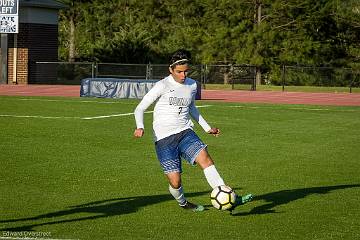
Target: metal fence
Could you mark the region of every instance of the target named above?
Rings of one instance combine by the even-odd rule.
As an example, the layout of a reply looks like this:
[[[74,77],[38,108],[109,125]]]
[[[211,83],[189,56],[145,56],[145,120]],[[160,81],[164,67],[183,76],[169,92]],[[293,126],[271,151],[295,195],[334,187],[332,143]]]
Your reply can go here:
[[[77,62],[73,63],[65,62],[37,62],[31,66],[35,66],[35,71],[29,78],[29,83],[46,84],[68,84],[79,85],[84,78],[99,78],[104,77],[109,78],[159,80],[167,76],[169,73],[168,65],[164,64],[129,64],[107,63]],[[348,68],[315,67],[301,66],[282,66],[277,77],[270,77],[272,73],[263,74],[262,85],[282,86],[283,91],[290,89],[290,86],[307,86],[330,87],[339,87],[348,88],[351,93],[352,89],[360,87],[360,73]],[[204,89],[216,85],[221,85],[221,88],[249,90],[256,90],[255,78],[256,74],[256,70],[255,66],[247,65],[203,65],[193,65],[188,76],[199,81]]]
[[[284,91],[287,86],[303,86],[343,88],[348,88],[351,93],[353,88],[360,88],[360,72],[354,70],[350,68],[344,68],[322,67],[296,66],[283,66],[282,73],[282,86]]]
[[[231,89],[242,89],[255,90],[256,88],[255,84],[256,78],[255,79],[256,73],[256,66],[238,65],[204,65],[203,68],[204,76],[203,83],[206,89],[206,84],[216,84],[231,85]]]
[[[35,71],[29,71],[34,73],[29,76],[28,82],[31,84],[55,84],[76,85],[80,85],[82,79],[91,77],[95,77],[96,65],[97,64],[85,62],[78,63],[60,62],[37,62],[31,66],[35,67]]]
[[[83,62],[79,63],[59,62],[36,62],[35,67],[35,75],[29,79],[29,83],[35,84],[80,84],[82,79],[87,78],[100,78],[104,77],[109,78],[159,80],[169,75],[168,64],[128,64],[106,63],[93,63]],[[206,88],[206,84],[223,84],[228,85],[233,89],[254,90],[255,67],[251,66],[233,65],[193,65],[188,76],[198,81],[202,84],[202,88]]]

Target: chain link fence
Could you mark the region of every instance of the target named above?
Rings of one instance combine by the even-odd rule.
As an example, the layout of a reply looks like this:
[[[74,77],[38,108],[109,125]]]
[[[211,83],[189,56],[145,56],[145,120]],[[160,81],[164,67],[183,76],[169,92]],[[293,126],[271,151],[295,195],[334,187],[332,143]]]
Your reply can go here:
[[[311,86],[315,87],[336,88],[348,88],[351,93],[353,88],[360,88],[360,72],[357,72],[350,68],[341,68],[323,67],[283,66],[282,76],[283,82],[282,81],[283,90],[288,86]]]
[[[71,85],[80,85],[82,79],[91,77],[95,77],[96,65],[97,64],[85,62],[78,63],[60,62],[36,62],[33,66],[35,67],[35,71],[30,69],[29,73],[29,78],[28,80],[29,84],[48,84]]]
[[[30,71],[29,84],[64,84],[79,85],[84,78],[110,78],[143,80],[159,80],[169,75],[168,64],[130,64],[78,62],[79,63],[58,62],[35,62],[35,71]],[[360,86],[360,73],[348,68],[315,67],[293,66],[282,66],[281,77],[280,81],[266,81],[268,74],[263,74],[263,85],[282,86],[283,91],[287,90],[291,91],[293,86],[333,88],[346,88],[350,93],[355,88],[358,90]],[[206,65],[193,65],[188,76],[200,82],[203,89],[215,87],[222,89],[256,90],[256,67],[249,65],[234,65],[230,64],[216,65]]]
[[[255,90],[256,88],[255,84],[256,68],[255,66],[239,65],[203,65],[203,73],[204,75],[203,80],[204,88],[206,88],[206,84],[213,84],[230,85],[232,89]]]
[[[29,78],[29,84],[69,84],[76,85],[80,84],[82,79],[87,78],[105,78],[132,79],[137,80],[141,79],[150,80],[159,80],[169,75],[169,66],[166,64],[128,64],[106,63],[79,63],[57,62],[36,62],[35,67],[35,74]],[[188,76],[200,82],[203,89],[208,84],[215,84],[228,85],[233,89],[254,90],[255,69],[253,66],[231,65],[193,65]]]

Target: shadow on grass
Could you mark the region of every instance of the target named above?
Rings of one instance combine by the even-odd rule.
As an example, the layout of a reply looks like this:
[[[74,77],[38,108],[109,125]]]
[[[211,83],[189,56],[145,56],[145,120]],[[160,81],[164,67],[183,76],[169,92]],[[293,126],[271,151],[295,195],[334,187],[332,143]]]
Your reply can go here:
[[[349,185],[326,186],[322,187],[303,188],[297,189],[285,190],[274,192],[269,193],[257,196],[255,196],[253,201],[264,201],[267,202],[263,205],[254,207],[250,212],[246,212],[234,213],[233,216],[244,216],[258,214],[266,214],[277,213],[274,207],[287,204],[294,201],[304,198],[311,195],[318,194],[327,194],[333,191],[343,189],[351,188],[360,187],[360,184],[353,184]]]
[[[34,228],[40,226],[67,223],[88,220],[92,220],[122,215],[136,212],[141,208],[167,201],[173,201],[171,194],[162,194],[164,195],[142,196],[123,198],[117,198],[98,201],[88,203],[69,207],[67,210],[58,211],[27,218],[7,220],[0,220],[0,223],[12,223],[41,221],[41,223],[34,224],[32,223],[18,227],[6,228],[0,229],[0,231],[34,231]],[[358,187],[360,187],[360,184],[353,184],[351,185],[344,185],[304,188],[278,191],[257,196],[255,196],[254,201],[266,201],[265,205],[255,206],[250,212],[242,213],[244,212],[234,213],[233,216],[244,216],[256,214],[266,214],[277,213],[275,209],[278,206],[287,204],[314,194],[327,194],[333,191],[343,189]],[[194,197],[209,194],[206,190],[205,192],[187,193],[187,197]],[[74,214],[84,214],[82,213],[93,214],[90,216],[82,217],[70,216]]]
[[[0,231],[34,231],[34,228],[40,226],[75,222],[79,221],[99,219],[109,217],[118,216],[135,212],[144,207],[167,201],[173,200],[173,197],[169,194],[162,194],[164,195],[141,196],[122,198],[117,198],[91,202],[84,204],[74,206],[70,206],[67,210],[58,211],[44,214],[33,217],[8,220],[0,220],[0,223],[13,223],[29,221],[29,222],[40,221],[43,223],[29,224],[17,227],[6,228],[0,229]],[[200,196],[205,194],[209,194],[209,192],[205,192],[187,193],[186,196],[191,198],[192,197]],[[84,214],[82,213],[91,214],[91,216],[82,217],[70,216],[74,214]],[[59,220],[54,221],[57,217]]]

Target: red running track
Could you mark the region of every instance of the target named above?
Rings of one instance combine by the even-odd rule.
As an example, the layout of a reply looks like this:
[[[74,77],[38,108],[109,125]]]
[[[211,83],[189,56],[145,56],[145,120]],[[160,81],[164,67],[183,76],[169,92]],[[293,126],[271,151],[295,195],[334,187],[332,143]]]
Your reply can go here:
[[[261,103],[289,104],[299,104],[322,105],[347,106],[360,106],[360,94],[348,93],[315,93],[293,92],[262,91],[248,91],[230,90],[226,91],[216,90],[207,90],[202,92],[202,99],[207,100],[213,100],[231,102]]]
[[[202,90],[202,100],[233,102],[256,103],[292,104],[328,105],[343,106],[360,106],[360,94],[356,93],[315,93],[293,92],[261,91],[251,91],[229,90]],[[74,97],[80,97],[80,86],[58,85],[0,85],[0,95],[19,96],[51,96]]]

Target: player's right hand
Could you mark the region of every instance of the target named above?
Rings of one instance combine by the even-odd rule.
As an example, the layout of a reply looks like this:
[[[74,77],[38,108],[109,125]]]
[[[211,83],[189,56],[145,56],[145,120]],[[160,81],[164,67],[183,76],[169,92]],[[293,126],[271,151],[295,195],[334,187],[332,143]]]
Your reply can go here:
[[[209,134],[213,134],[212,135],[217,137],[217,135],[218,137],[220,133],[220,129],[216,128],[211,128],[208,132]]]
[[[134,134],[135,137],[139,138],[143,136],[144,134],[144,129],[142,128],[137,128],[139,129],[135,129]]]

